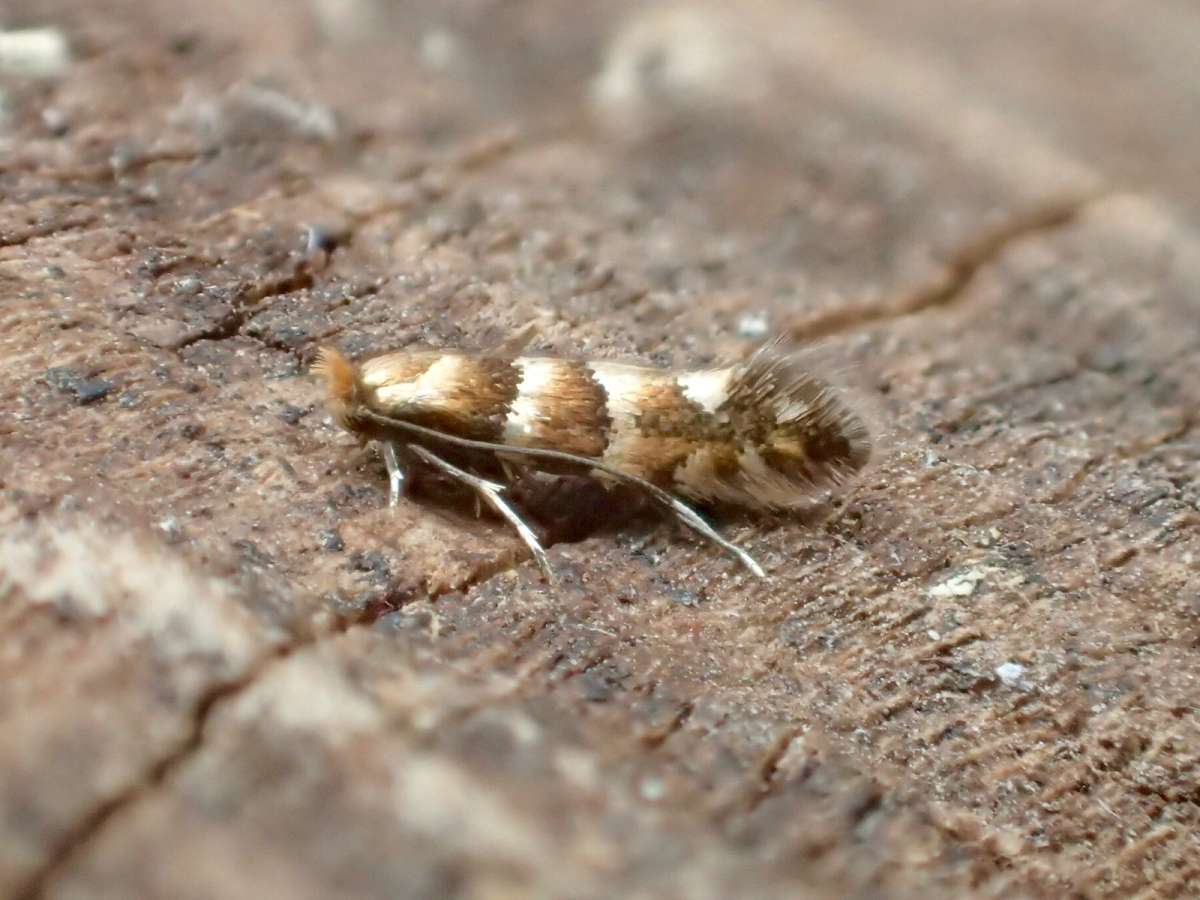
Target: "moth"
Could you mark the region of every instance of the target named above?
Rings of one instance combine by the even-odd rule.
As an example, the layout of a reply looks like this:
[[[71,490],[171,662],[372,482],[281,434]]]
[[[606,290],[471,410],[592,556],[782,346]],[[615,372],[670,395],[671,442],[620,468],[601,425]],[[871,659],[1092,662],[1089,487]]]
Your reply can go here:
[[[573,472],[637,489],[708,540],[728,551],[756,576],[765,577],[762,567],[744,550],[719,535],[686,501],[729,504],[752,509],[781,510],[797,506],[817,490],[842,484],[866,467],[872,452],[871,436],[863,419],[831,384],[809,370],[797,355],[772,342],[735,365],[694,371],[670,370],[605,361],[425,350],[388,352],[355,364],[333,348],[320,349],[312,371],[325,379],[330,411],[336,423],[365,442],[378,441],[388,473],[390,506],[400,501],[412,465],[427,465],[462,483],[513,526],[550,582],[555,576],[539,539],[504,496],[517,473],[525,469],[554,474]],[[484,462],[505,475],[504,484],[479,474]]]

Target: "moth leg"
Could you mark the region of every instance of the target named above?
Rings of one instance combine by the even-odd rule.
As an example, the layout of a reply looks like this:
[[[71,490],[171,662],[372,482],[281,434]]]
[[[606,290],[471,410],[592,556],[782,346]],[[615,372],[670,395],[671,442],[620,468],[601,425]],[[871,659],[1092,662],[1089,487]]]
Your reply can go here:
[[[497,460],[504,474],[506,481],[510,484],[514,482],[518,474],[515,467],[501,456],[497,456]]]
[[[611,488],[622,482],[643,489],[649,497],[660,504],[686,526],[704,538],[724,549],[758,578],[767,578],[765,572],[756,560],[747,552],[735,544],[721,536],[706,520],[689,505],[670,492],[664,490],[651,483],[616,472],[594,469],[592,475]]]
[[[556,580],[551,566],[545,552],[534,533],[513,509],[500,496],[504,486],[471,474],[441,459],[420,445],[414,444],[409,447],[418,457],[473,489],[479,499],[486,503],[511,524],[528,548],[541,569],[548,582],[554,584]]]
[[[407,473],[399,458],[395,443],[388,441],[382,443],[382,453],[388,474],[389,484],[389,507],[396,507],[406,488]]]
[[[430,440],[471,449],[483,450],[497,454],[504,453],[540,459],[565,462],[591,469],[595,473],[603,473],[609,479],[640,488],[658,503],[672,511],[681,522],[733,555],[757,577],[766,578],[765,572],[748,553],[720,536],[702,517],[681,500],[653,483],[594,459],[564,452],[541,448],[512,447],[450,435],[403,420],[388,417],[365,409],[361,414],[366,420],[376,422],[389,428],[408,432]]]
[[[496,459],[500,466],[505,478],[509,485],[514,485],[528,477],[528,469],[511,458],[507,458],[502,454],[497,454]]]
[[[750,571],[759,578],[766,578],[764,570],[748,553],[733,543],[720,536],[696,511],[673,495],[667,494],[669,507],[679,520],[701,535],[724,549],[735,557]]]

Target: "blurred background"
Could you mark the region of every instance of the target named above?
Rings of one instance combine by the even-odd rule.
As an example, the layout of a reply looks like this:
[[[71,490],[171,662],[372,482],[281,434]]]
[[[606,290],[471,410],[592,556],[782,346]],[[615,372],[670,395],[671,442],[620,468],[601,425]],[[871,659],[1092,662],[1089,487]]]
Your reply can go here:
[[[355,96],[363,81],[373,85],[371,109],[338,109],[358,132],[406,123],[449,132],[469,117],[561,124],[574,116],[597,118],[622,134],[658,125],[670,111],[761,117],[764,104],[793,129],[831,127],[818,100],[841,94],[865,113],[900,123],[912,115],[957,114],[943,123],[948,135],[979,128],[977,152],[1002,159],[1024,149],[989,143],[985,123],[958,119],[965,104],[983,118],[994,116],[1123,184],[1150,187],[1191,210],[1197,206],[1196,147],[1200,120],[1200,90],[1195,49],[1200,43],[1200,13],[1192,3],[1158,0],[1132,8],[1118,0],[1001,0],[945,0],[813,2],[573,2],[569,0],[408,2],[404,0],[220,0],[200,5],[151,0],[115,0],[94,6],[53,0],[10,0],[0,12],[0,23],[11,30],[55,23],[68,26],[79,53],[99,52],[123,24],[140,20],[173,23],[181,55],[252,47],[260,78],[286,78],[304,71],[320,94]],[[427,106],[415,108],[413,93],[418,84]]]

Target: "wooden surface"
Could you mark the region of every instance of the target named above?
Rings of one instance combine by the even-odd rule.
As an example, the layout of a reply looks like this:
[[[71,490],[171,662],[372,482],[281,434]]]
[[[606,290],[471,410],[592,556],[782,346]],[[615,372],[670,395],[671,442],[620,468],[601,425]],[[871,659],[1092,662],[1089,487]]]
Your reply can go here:
[[[1197,389],[1200,379],[1200,245],[1195,174],[1198,14],[1188,3],[913,4],[764,2],[656,7],[566,2],[122,2],[21,0],[0,25],[60,29],[72,56],[41,80],[6,69],[0,152],[0,895],[15,897],[1188,897],[1200,893],[1200,596]],[[541,351],[695,365],[744,353],[769,333],[825,339],[824,358],[848,373],[886,440],[878,466],[840,503],[796,519],[728,518],[720,523],[771,571],[760,583],[667,522],[632,522],[549,550],[566,583],[552,592],[503,526],[427,497],[388,510],[382,465],[331,426],[305,369],[324,340],[354,354],[408,344],[484,348],[534,320]],[[312,226],[333,252],[305,254]]]

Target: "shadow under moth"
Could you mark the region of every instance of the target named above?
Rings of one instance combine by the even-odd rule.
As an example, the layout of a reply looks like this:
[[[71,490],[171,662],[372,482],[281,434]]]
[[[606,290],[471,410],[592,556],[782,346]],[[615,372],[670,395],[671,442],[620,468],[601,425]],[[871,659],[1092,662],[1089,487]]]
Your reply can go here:
[[[586,474],[605,483],[631,486],[732,555],[759,578],[765,573],[749,554],[720,535],[685,501],[730,504],[752,509],[783,510],[796,506],[821,489],[840,485],[862,470],[871,457],[872,441],[864,421],[829,383],[809,370],[797,355],[772,342],[738,364],[704,370],[680,371],[602,361],[440,351],[396,351],[354,363],[332,348],[321,349],[312,370],[325,378],[330,412],[337,423],[365,443],[374,439],[380,445],[389,476],[389,503],[394,506],[403,494],[410,466],[426,465],[463,484],[514,527],[551,583],[555,576],[536,534],[504,497],[521,471]],[[481,476],[483,470],[502,472],[504,483]]]

